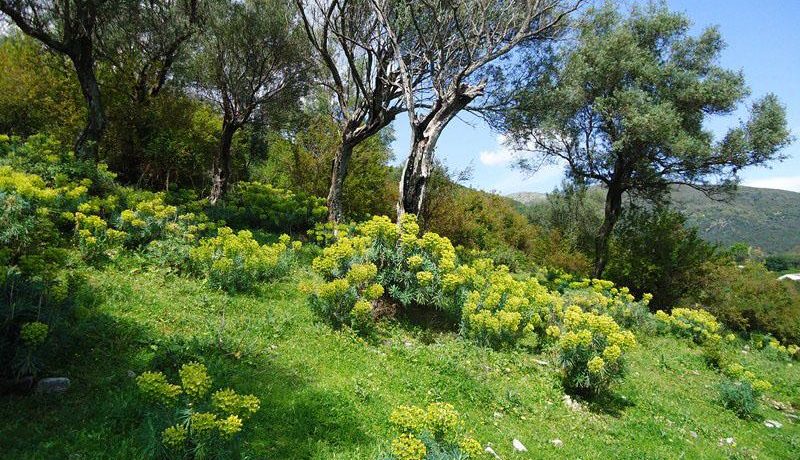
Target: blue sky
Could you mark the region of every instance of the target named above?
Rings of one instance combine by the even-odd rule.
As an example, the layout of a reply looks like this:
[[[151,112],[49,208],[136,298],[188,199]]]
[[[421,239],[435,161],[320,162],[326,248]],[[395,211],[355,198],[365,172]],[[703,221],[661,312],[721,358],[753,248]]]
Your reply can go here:
[[[742,70],[752,91],[749,102],[770,92],[777,94],[786,107],[790,130],[798,139],[783,152],[790,157],[785,162],[773,164],[771,168],[762,167],[744,170],[741,174],[743,185],[800,191],[800,0],[669,0],[668,4],[673,9],[687,13],[694,23],[693,34],[708,26],[717,25],[728,45],[721,55],[720,64],[727,68]],[[543,167],[538,173],[530,176],[510,168],[511,152],[502,145],[496,133],[480,120],[468,114],[451,122],[438,141],[437,157],[454,170],[473,168],[473,178],[467,185],[504,194],[523,191],[549,192],[560,183],[563,177],[563,168],[556,165]],[[393,146],[399,164],[408,153],[409,135],[406,117],[402,114],[394,124],[396,139]],[[748,116],[743,106],[740,111],[732,115],[709,120],[708,127],[718,133],[724,133],[728,127],[738,124],[738,120]]]

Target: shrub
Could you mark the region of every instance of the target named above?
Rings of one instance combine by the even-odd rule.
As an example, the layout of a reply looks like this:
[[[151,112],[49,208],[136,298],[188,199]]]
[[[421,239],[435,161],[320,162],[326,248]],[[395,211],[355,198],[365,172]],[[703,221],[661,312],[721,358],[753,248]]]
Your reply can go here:
[[[696,296],[690,297],[688,301],[697,302],[714,315],[728,327],[741,332],[761,332],[768,333],[782,341],[792,343],[800,343],[800,305],[800,286],[790,281],[779,281],[774,273],[770,272],[761,263],[745,263],[741,268],[731,263],[712,265],[703,281],[703,288]]]
[[[415,406],[399,406],[391,414],[389,420],[398,434],[391,442],[391,453],[387,458],[398,460],[435,460],[478,459],[484,454],[480,442],[466,435],[458,414],[451,404],[445,403],[431,403],[425,409]]]
[[[723,407],[732,411],[742,418],[750,418],[758,406],[758,396],[752,385],[747,381],[725,379],[719,386],[720,399]]]
[[[74,213],[75,225],[76,244],[83,259],[88,262],[93,263],[97,263],[105,261],[112,257],[122,245],[126,237],[126,233],[108,227],[107,222],[98,216],[94,215],[86,215],[80,212]]]
[[[251,232],[244,230],[235,233],[228,227],[218,228],[217,236],[200,240],[199,245],[190,250],[190,259],[212,287],[230,292],[246,291],[252,288],[256,283],[264,281],[281,273],[287,266],[296,246],[291,244],[290,238],[286,235],[282,235],[279,242],[271,245],[260,245],[253,237]]]
[[[241,395],[230,389],[221,389],[211,393],[212,381],[205,366],[194,361],[183,365],[179,371],[180,385],[170,383],[162,372],[145,372],[136,377],[136,383],[143,396],[155,405],[148,414],[153,424],[164,427],[161,433],[161,441],[170,455],[176,458],[197,458],[201,452],[210,457],[230,454],[245,421],[260,408],[260,400],[252,395]]]
[[[297,232],[306,231],[325,218],[327,214],[327,210],[324,199],[301,192],[295,192],[256,182],[239,182],[230,190],[223,203],[211,207],[206,211],[216,220],[222,219],[235,228],[243,228],[260,229],[268,231],[284,231]]]
[[[626,328],[642,327],[650,321],[649,304],[653,296],[646,292],[638,302],[626,287],[616,287],[612,281],[596,279],[583,279],[579,281],[572,281],[572,276],[562,276],[563,280],[555,280],[554,284],[558,285],[566,305],[578,305],[582,310],[611,316],[621,327]]]
[[[701,344],[709,340],[716,340],[721,339],[719,332],[721,328],[715,317],[707,311],[701,309],[675,308],[669,315],[660,310],[656,312],[655,317],[661,329],[667,331],[671,332],[678,336],[691,338],[696,343]]]
[[[154,240],[161,238],[169,225],[176,222],[178,217],[177,207],[165,204],[161,195],[154,198],[136,203],[133,209],[126,209],[120,213],[120,228],[127,233],[126,243],[131,247],[140,247]]]
[[[558,361],[561,367],[564,387],[569,390],[595,395],[606,391],[613,382],[624,377],[624,353],[636,346],[635,336],[629,331],[623,330],[610,316],[582,311],[578,306],[571,306],[564,313],[561,328],[548,330],[549,335],[558,337],[557,347]]]

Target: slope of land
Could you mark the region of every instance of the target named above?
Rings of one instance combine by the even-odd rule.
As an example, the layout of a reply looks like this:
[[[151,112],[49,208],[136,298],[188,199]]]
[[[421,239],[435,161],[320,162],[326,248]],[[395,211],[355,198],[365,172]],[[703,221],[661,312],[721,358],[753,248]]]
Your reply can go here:
[[[672,194],[674,206],[687,215],[687,224],[698,228],[700,236],[710,242],[718,243],[726,247],[738,242],[745,242],[751,246],[761,248],[766,254],[776,254],[797,251],[800,245],[800,193],[788,191],[740,186],[731,200],[723,201],[708,198],[699,191],[686,187],[675,188]],[[534,205],[542,201],[546,195],[532,192],[511,194],[507,196],[525,205]],[[601,194],[601,188],[594,188],[590,193]],[[602,199],[592,201],[602,207]]]
[[[433,332],[401,322],[389,324],[381,337],[369,343],[345,331],[337,331],[316,319],[296,285],[315,276],[299,267],[281,281],[261,286],[255,294],[228,296],[207,288],[203,283],[158,269],[144,269],[133,255],[89,276],[98,298],[85,310],[68,348],[57,350],[48,368],[51,375],[69,375],[74,383],[62,396],[4,397],[0,405],[0,457],[12,459],[93,458],[143,458],[142,447],[158,437],[144,421],[145,407],[131,375],[168,365],[173,379],[178,363],[196,359],[206,364],[216,384],[259,396],[262,407],[245,426],[242,455],[248,459],[373,459],[386,448],[393,432],[386,418],[396,405],[448,401],[461,413],[467,427],[482,443],[490,443],[502,458],[628,458],[796,458],[800,435],[800,423],[766,404],[754,420],[743,420],[717,403],[720,374],[705,365],[699,349],[685,340],[639,334],[640,346],[630,354],[628,377],[614,389],[615,398],[600,405],[571,410],[562,401],[563,393],[550,356],[521,352],[497,352],[471,344],[450,332]],[[740,355],[744,365],[773,382],[770,398],[800,406],[800,366],[769,359],[759,351]],[[529,452],[517,455],[511,445],[517,437]],[[783,428],[766,428],[763,419],[779,420]],[[735,438],[735,445],[720,445],[720,438]],[[555,438],[564,442],[561,448],[551,443]]]

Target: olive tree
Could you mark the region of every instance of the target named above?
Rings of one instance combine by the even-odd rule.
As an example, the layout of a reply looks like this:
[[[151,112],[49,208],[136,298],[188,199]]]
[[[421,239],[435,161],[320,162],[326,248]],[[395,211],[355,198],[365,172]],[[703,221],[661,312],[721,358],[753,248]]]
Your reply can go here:
[[[214,204],[226,193],[231,179],[232,163],[232,144],[235,133],[249,122],[257,111],[280,110],[282,106],[294,104],[303,93],[308,66],[304,54],[303,30],[295,13],[288,3],[280,0],[248,0],[244,2],[222,0],[212,11],[206,31],[199,40],[191,68],[192,86],[198,95],[215,104],[222,114],[222,128],[219,148],[213,158],[212,171],[212,184],[209,201]]]
[[[717,28],[709,28],[697,37],[689,36],[690,22],[685,16],[654,5],[632,9],[630,14],[623,14],[608,4],[602,8],[590,10],[578,30],[577,45],[561,47],[556,60],[533,76],[527,85],[513,97],[514,103],[502,118],[501,127],[507,130],[518,146],[529,152],[519,162],[524,168],[552,158],[565,163],[568,177],[582,185],[601,184],[605,191],[604,218],[595,237],[594,276],[600,278],[607,264],[609,236],[622,213],[626,196],[657,202],[666,201],[671,184],[683,184],[711,194],[732,190],[742,168],[781,158],[780,149],[790,141],[784,109],[773,94],[752,102],[748,119],[717,140],[703,124],[709,115],[731,114],[750,94],[741,73],[724,69],[716,64],[724,43]]]
[[[562,31],[567,16],[581,4],[581,0],[532,0],[514,1],[492,0],[465,0],[456,2],[448,0],[372,0],[373,5],[391,41],[398,69],[412,137],[410,150],[402,172],[397,209],[398,217],[404,213],[418,214],[422,210],[427,183],[432,171],[435,148],[440,135],[451,120],[463,110],[480,108],[473,103],[485,94],[491,79],[498,78],[502,68],[492,65],[522,45],[534,47],[555,37]]]

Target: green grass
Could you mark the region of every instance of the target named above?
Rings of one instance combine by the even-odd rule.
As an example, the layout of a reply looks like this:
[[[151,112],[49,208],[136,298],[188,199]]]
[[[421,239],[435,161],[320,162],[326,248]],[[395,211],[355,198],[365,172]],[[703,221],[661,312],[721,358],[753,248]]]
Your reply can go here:
[[[629,374],[608,400],[574,412],[564,406],[556,369],[536,362],[551,357],[520,352],[496,352],[470,344],[451,333],[435,332],[397,322],[386,326],[381,336],[367,343],[344,331],[335,331],[314,316],[296,284],[314,277],[304,267],[252,294],[229,296],[210,290],[199,281],[156,270],[141,269],[136,258],[127,258],[105,269],[89,273],[96,293],[96,304],[85,310],[72,336],[63,338],[48,367],[47,375],[67,375],[74,386],[62,396],[4,396],[0,403],[0,457],[12,459],[101,458],[142,458],[154,441],[153,428],[146,424],[145,410],[131,375],[154,369],[165,371],[173,380],[180,364],[194,359],[206,363],[217,387],[226,386],[260,397],[263,408],[244,427],[243,452],[248,459],[371,459],[385,449],[392,434],[386,418],[396,405],[446,401],[454,405],[475,437],[506,458],[796,458],[800,449],[800,425],[764,403],[753,420],[743,420],[719,406],[717,386],[722,377],[705,365],[699,349],[675,338],[639,336],[640,345],[629,357]],[[760,351],[740,355],[745,365],[774,383],[770,398],[797,406],[800,402],[800,366],[767,359]],[[528,447],[528,454],[514,454],[511,439],[518,438]],[[762,422],[766,418],[783,422],[782,429],[767,429]],[[736,447],[719,447],[719,439],[734,436]],[[564,441],[561,449],[550,444],[555,437]]]

